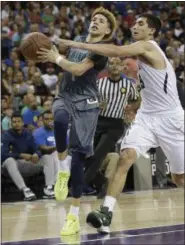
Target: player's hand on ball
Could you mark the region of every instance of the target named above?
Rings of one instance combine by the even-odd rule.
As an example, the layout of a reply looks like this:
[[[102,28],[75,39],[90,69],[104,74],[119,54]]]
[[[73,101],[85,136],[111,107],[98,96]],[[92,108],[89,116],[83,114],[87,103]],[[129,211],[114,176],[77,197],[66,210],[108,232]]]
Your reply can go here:
[[[44,63],[45,62],[50,62],[55,63],[56,60],[59,55],[60,57],[60,55],[56,47],[56,46],[53,45],[51,50],[45,49],[46,48],[41,48],[40,51],[37,52],[38,58],[40,61]]]

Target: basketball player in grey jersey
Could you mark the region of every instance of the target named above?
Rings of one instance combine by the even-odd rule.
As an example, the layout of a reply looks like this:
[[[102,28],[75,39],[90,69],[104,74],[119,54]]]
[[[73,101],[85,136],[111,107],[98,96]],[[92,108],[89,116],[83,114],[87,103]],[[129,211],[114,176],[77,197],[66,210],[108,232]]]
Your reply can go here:
[[[177,90],[177,85],[176,76],[173,67],[162,50],[154,40],[160,31],[161,25],[160,19],[153,15],[149,14],[142,14],[136,21],[132,29],[132,35],[136,42],[127,46],[118,46],[106,44],[89,44],[77,43],[70,41],[68,45],[74,48],[82,48],[101,55],[125,57],[123,56],[136,56],[138,60],[140,82],[142,86],[141,95],[142,100],[140,108],[137,113],[134,123],[123,140],[121,147],[121,151],[119,163],[114,177],[108,188],[108,192],[103,205],[99,211],[94,211],[89,214],[86,221],[96,228],[104,226],[104,231],[109,232],[109,228],[112,218],[112,212],[119,194],[124,187],[128,171],[133,164],[140,155],[146,156],[146,152],[151,148],[155,148],[160,146],[169,160],[172,179],[178,187],[184,187],[184,112],[180,102]],[[60,41],[65,44],[65,39]]]
[[[65,224],[61,231],[61,235],[72,235],[78,233],[80,229],[78,214],[79,212],[80,199],[83,187],[84,163],[86,155],[92,154],[92,144],[96,127],[99,111],[98,94],[98,90],[96,86],[96,76],[105,66],[107,62],[107,58],[92,53],[85,50],[71,48],[67,57],[61,56],[55,47],[50,50],[42,49],[38,53],[39,58],[44,62],[49,61],[57,64],[65,70],[60,86],[60,90],[58,95],[53,104],[54,122],[54,129],[56,141],[56,146],[60,163],[60,168],[58,174],[57,181],[55,185],[55,196],[57,200],[63,200],[67,197],[68,191],[68,181],[71,174],[72,193],[73,197],[72,204]],[[113,15],[107,10],[100,8],[93,12],[88,35],[79,37],[74,40],[89,43],[98,43],[103,41],[107,41],[111,39],[116,27],[116,21]],[[70,116],[72,119],[72,126],[70,132],[70,146],[69,146],[72,156],[72,162],[70,157],[67,153],[66,139],[69,119]]]

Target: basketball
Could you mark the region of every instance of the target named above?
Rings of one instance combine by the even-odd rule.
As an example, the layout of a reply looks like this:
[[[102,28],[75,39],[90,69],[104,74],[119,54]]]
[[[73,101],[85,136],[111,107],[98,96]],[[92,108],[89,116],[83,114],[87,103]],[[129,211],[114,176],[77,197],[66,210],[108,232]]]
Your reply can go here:
[[[36,61],[38,62],[37,53],[40,49],[41,48],[51,49],[51,42],[47,36],[41,33],[37,32],[33,32],[33,33],[28,34],[25,39],[24,38],[20,46],[20,50],[23,55],[27,60],[31,60]]]

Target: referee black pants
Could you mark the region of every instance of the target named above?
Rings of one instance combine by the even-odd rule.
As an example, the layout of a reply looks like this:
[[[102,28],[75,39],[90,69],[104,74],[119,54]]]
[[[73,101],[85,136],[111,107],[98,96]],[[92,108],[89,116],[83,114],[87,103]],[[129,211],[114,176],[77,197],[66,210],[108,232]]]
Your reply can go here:
[[[94,140],[94,155],[86,159],[85,169],[85,180],[86,184],[88,184],[92,183],[96,176],[97,172],[99,169],[104,159],[108,153],[116,151],[115,150],[115,145],[116,143],[123,134],[124,130],[124,124],[122,119],[107,118],[105,117],[99,116],[95,135]]]

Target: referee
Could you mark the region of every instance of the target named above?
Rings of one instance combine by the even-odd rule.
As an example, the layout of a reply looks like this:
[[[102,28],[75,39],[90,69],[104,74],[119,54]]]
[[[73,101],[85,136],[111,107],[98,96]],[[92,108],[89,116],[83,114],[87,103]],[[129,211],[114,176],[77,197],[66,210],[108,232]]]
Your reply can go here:
[[[99,117],[98,121],[95,135],[94,140],[94,155],[86,159],[85,169],[85,180],[87,185],[92,183],[98,186],[94,183],[99,179],[99,185],[101,185],[105,180],[98,170],[100,169],[101,164],[108,153],[114,151],[115,145],[119,138],[123,135],[124,129],[124,124],[123,120],[124,116],[124,109],[127,105],[129,101],[133,101],[137,100],[137,94],[134,86],[128,78],[121,76],[122,62],[120,58],[116,57],[117,58],[109,58],[108,63],[108,76],[102,78],[97,81],[97,85],[99,90],[100,97],[102,102],[102,108]],[[102,177],[102,183],[100,178]]]

